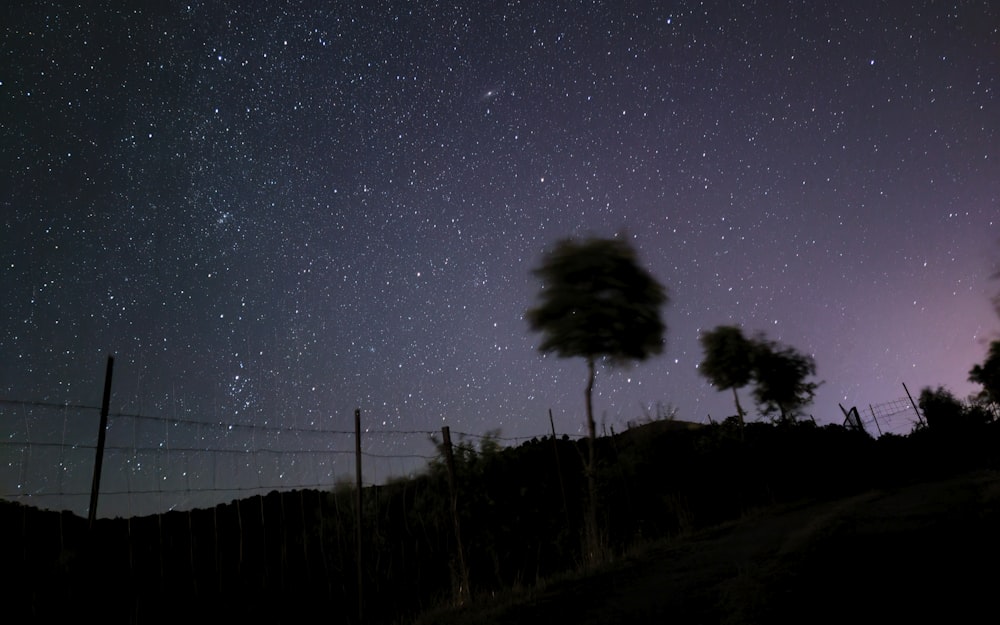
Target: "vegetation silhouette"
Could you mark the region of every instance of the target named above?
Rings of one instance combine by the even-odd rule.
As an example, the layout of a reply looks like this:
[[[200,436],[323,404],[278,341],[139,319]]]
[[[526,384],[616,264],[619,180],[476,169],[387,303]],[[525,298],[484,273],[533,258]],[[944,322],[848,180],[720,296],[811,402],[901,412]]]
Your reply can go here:
[[[920,394],[918,403],[926,421],[926,427],[937,433],[949,433],[959,431],[975,430],[991,422],[993,418],[991,411],[984,405],[976,403],[964,403],[960,401],[948,390],[940,386],[935,389],[928,387],[923,388]]]
[[[986,359],[983,363],[974,365],[969,374],[969,381],[980,384],[983,388],[979,398],[992,404],[995,408],[1000,405],[1000,340],[993,340],[990,345]]]
[[[355,493],[347,482],[327,491],[272,492],[207,509],[128,519],[98,519],[91,533],[83,517],[0,501],[0,558],[15,574],[1,592],[10,622],[45,622],[71,618],[111,587],[116,591],[100,608],[105,623],[170,623],[196,614],[200,620],[219,618],[289,623],[313,617],[317,609],[351,623],[356,600]],[[606,531],[609,551],[618,557],[653,540],[682,537],[778,504],[826,500],[1000,466],[1000,426],[992,421],[969,428],[939,429],[930,408],[930,426],[906,436],[887,435],[877,439],[838,425],[817,426],[813,421],[747,422],[743,441],[735,418],[714,424],[697,424],[669,419],[656,420],[595,440],[599,460],[593,472],[599,494],[597,513]],[[474,602],[511,588],[523,588],[588,563],[580,538],[589,497],[586,451],[590,441],[545,437],[504,448],[497,437],[487,436],[476,445],[462,439],[454,447],[456,486]],[[362,489],[365,621],[371,624],[403,623],[432,608],[450,604],[454,593],[453,537],[446,467],[436,460],[421,474]],[[558,476],[560,470],[566,485],[570,524],[563,506]]]
[[[711,384],[721,391],[732,389],[741,435],[745,425],[745,412],[740,403],[737,390],[747,385],[753,377],[755,344],[745,337],[740,327],[731,325],[721,325],[709,331],[703,332],[699,338],[705,356],[699,366],[699,373],[708,379]]]
[[[765,417],[777,412],[779,421],[790,421],[801,415],[802,409],[811,403],[820,383],[807,380],[817,372],[814,359],[791,348],[770,340],[761,332],[752,339],[746,338],[739,326],[722,325],[703,333],[699,338],[705,354],[698,371],[720,390],[732,389],[741,431],[744,426],[745,413],[739,401],[737,390],[753,382],[753,394],[758,408]]]
[[[666,327],[661,318],[661,307],[669,301],[664,287],[650,274],[639,265],[635,251],[624,238],[608,239],[592,237],[581,241],[566,239],[559,241],[533,272],[542,281],[538,304],[528,310],[526,316],[532,330],[544,335],[538,350],[544,353],[554,352],[560,357],[582,357],[586,361],[588,372],[585,394],[586,418],[589,445],[587,470],[590,495],[585,533],[589,560],[597,562],[603,559],[600,534],[596,517],[595,448],[596,430],[593,412],[593,392],[596,362],[600,359],[612,366],[624,365],[662,352]]]
[[[813,357],[801,353],[794,348],[771,341],[761,335],[754,341],[755,347],[753,360],[755,385],[754,394],[757,405],[763,414],[769,415],[777,411],[780,421],[785,422],[802,415],[803,408],[811,403],[820,384],[806,379],[816,374],[816,366]]]

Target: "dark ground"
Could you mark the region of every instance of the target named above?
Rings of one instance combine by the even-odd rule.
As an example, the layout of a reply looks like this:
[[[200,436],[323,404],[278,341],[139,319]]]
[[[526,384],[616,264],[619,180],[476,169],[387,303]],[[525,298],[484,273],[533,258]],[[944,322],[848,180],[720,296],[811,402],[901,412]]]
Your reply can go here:
[[[491,602],[480,601],[473,607],[425,615],[419,624],[487,623],[509,625],[692,623],[843,623],[862,622],[951,623],[998,622],[997,598],[1000,594],[1000,473],[981,472],[958,478],[910,485],[885,491],[874,491],[832,502],[806,503],[759,511],[736,521],[653,547],[587,576],[546,583],[543,587]]]

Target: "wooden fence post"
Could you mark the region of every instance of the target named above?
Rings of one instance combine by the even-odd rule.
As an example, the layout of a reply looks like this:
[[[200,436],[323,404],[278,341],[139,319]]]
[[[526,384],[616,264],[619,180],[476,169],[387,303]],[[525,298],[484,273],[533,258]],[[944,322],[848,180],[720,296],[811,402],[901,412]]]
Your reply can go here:
[[[460,529],[460,522],[457,507],[457,487],[453,451],[449,426],[443,426],[442,431],[445,450],[449,489],[450,493],[450,504],[452,515],[460,577],[459,604],[464,605],[471,596],[469,585],[469,575],[465,560]]]
[[[358,622],[363,624],[363,577],[362,554],[362,466],[361,443],[360,409],[356,409],[354,414],[355,418],[355,432],[356,472],[356,496],[355,500],[356,508],[355,522],[356,528],[356,545],[358,600]]]
[[[918,418],[918,422],[923,423],[921,424],[926,425],[926,420],[921,413],[916,403],[913,399],[908,389],[903,382],[903,387],[916,414]]]
[[[869,409],[872,416],[873,421],[875,424],[878,431],[880,437],[882,436],[882,432],[879,424],[876,417],[875,413],[871,404],[869,404]]]
[[[552,436],[553,446],[555,454],[555,460],[562,499],[565,518],[567,529],[570,525],[568,509],[568,502],[566,494],[563,476],[556,438],[556,431],[554,427],[554,422],[551,407],[548,411]]]
[[[112,377],[114,360],[113,356],[108,355],[102,404],[92,486],[88,516],[89,527],[92,529],[95,521],[103,460],[103,454],[106,438]]]

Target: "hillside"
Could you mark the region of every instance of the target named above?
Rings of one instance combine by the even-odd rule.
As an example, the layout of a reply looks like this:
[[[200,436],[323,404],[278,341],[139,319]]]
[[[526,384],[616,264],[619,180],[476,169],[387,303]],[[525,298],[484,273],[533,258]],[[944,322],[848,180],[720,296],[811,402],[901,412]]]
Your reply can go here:
[[[418,621],[421,625],[481,623],[518,625],[572,623],[576,625],[670,623],[726,623],[732,625],[756,623],[935,622],[968,622],[990,620],[996,609],[993,592],[999,579],[995,566],[1000,550],[997,529],[1000,525],[1000,473],[978,472],[964,476],[869,492],[828,502],[779,506],[672,541],[662,543],[593,574],[559,581],[471,609],[435,612]]]
[[[807,613],[809,622],[866,611],[886,615],[900,603],[868,605],[868,600],[903,596],[918,616],[945,609],[945,599],[962,599],[950,611],[977,605],[978,591],[997,580],[972,573],[999,553],[989,531],[998,525],[995,501],[1000,425],[872,439],[860,432],[810,423],[748,424],[744,437],[731,422],[697,427],[678,422],[655,422],[598,439],[598,516],[614,566],[580,578],[583,509],[586,501],[585,441],[545,438],[506,448],[489,438],[454,445],[454,491],[443,461],[433,461],[424,474],[363,489],[359,514],[357,492],[344,484],[327,491],[274,492],[204,509],[125,519],[99,519],[92,530],[81,517],[0,501],[0,557],[13,575],[0,593],[9,617],[24,623],[72,619],[95,600],[105,623],[171,623],[195,613],[199,618],[297,623],[323,612],[339,622],[396,625],[424,616],[421,623],[534,622],[657,622],[668,615],[673,622],[784,622]],[[455,601],[465,562],[477,611],[429,612]],[[490,604],[489,597],[511,596],[511,589],[535,589],[512,602]],[[456,538],[455,521],[461,524],[461,549]]]

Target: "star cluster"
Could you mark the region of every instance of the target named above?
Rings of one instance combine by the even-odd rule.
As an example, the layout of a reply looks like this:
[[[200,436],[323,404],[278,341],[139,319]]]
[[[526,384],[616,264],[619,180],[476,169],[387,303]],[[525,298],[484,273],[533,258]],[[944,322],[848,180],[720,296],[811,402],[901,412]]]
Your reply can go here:
[[[16,4],[5,11],[0,79],[3,227],[0,392],[7,399],[96,405],[100,400],[104,357],[116,355],[113,410],[145,415],[283,427],[350,427],[356,407],[377,430],[424,431],[448,424],[463,431],[528,437],[547,432],[549,408],[561,433],[582,432],[584,363],[542,357],[523,317],[539,288],[530,271],[557,240],[574,235],[627,236],[670,295],[665,354],[624,371],[602,370],[596,386],[598,420],[617,429],[664,404],[692,422],[733,415],[731,395],[715,391],[698,373],[700,331],[733,322],[814,355],[823,384],[810,411],[819,423],[843,422],[841,409],[896,399],[908,388],[945,385],[961,396],[975,390],[965,379],[999,326],[990,302],[1000,237],[1000,12],[984,1],[893,3],[748,2],[744,3],[366,3],[280,2],[233,5],[196,1],[137,7],[109,2]],[[426,449],[427,442],[384,435],[386,454]]]

